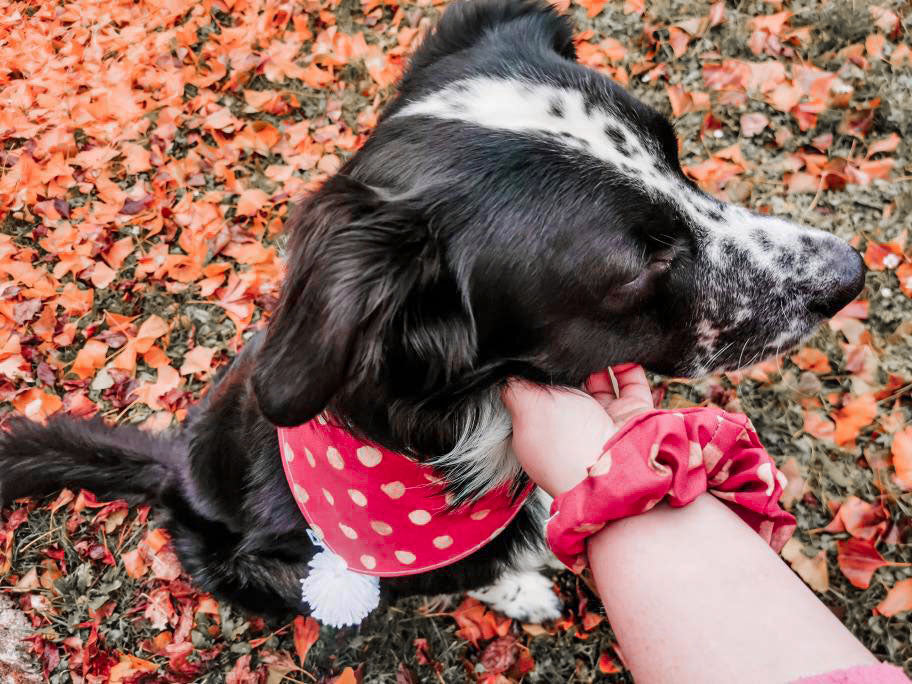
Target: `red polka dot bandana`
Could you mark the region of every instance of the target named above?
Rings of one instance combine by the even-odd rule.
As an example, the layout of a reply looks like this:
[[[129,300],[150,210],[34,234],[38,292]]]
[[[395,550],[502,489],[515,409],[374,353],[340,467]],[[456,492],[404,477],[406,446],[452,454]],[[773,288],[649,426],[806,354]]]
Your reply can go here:
[[[787,481],[765,450],[746,416],[709,408],[692,408],[679,411],[657,410],[634,417],[604,445],[602,456],[588,469],[588,478],[554,499],[546,531],[548,543],[555,555],[574,572],[580,572],[587,567],[586,540],[611,521],[646,512],[665,498],[672,507],[682,507],[708,491],[724,502],[778,552],[794,532],[796,525],[794,517],[779,506],[779,500]]]
[[[447,509],[448,496],[444,490],[445,483],[436,471],[405,456],[357,438],[321,416],[301,426],[277,429],[285,474],[296,501],[309,526],[327,548],[345,561],[349,570],[374,576],[399,576],[416,574],[451,564],[469,555],[496,537],[516,515],[532,490],[531,483],[515,500],[511,498],[508,484],[471,503],[455,509]]]

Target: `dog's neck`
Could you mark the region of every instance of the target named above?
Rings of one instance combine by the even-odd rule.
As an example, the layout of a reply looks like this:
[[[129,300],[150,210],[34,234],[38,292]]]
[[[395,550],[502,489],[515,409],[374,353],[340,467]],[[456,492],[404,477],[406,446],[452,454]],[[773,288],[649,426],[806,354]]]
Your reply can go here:
[[[460,428],[456,442],[450,451],[442,455],[429,459],[428,463],[441,471],[450,483],[455,500],[459,502],[475,499],[508,482],[519,482],[522,471],[510,445],[512,434],[512,420],[502,401],[498,390],[494,388],[481,397],[476,405],[468,405],[460,419]]]
[[[403,452],[435,467],[447,481],[455,504],[476,499],[509,482],[515,483],[517,492],[527,481],[511,449],[512,420],[501,399],[498,386],[490,386],[440,412],[420,407],[408,410],[401,406],[370,415],[362,410],[348,410],[336,403],[328,409],[354,433],[394,450]]]

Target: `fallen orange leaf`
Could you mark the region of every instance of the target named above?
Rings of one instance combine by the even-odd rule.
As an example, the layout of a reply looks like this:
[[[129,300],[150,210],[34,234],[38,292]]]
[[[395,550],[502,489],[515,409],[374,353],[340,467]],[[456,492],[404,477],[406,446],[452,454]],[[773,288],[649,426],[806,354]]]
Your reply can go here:
[[[850,539],[837,542],[837,561],[840,569],[853,586],[866,590],[870,585],[871,579],[876,570],[888,564],[876,549],[873,540]]]
[[[816,373],[829,373],[832,369],[828,358],[821,350],[810,347],[804,347],[790,358],[801,370],[810,371]]]
[[[201,372],[209,372],[213,357],[216,351],[214,347],[196,346],[185,355],[179,373],[185,375]]]
[[[127,256],[131,254],[135,246],[132,237],[125,237],[113,243],[110,248],[103,256],[111,268],[115,270],[119,269],[122,265]]]
[[[140,549],[135,549],[121,554],[121,559],[123,563],[126,574],[134,579],[138,579],[145,575],[148,569],[144,555]]]
[[[895,480],[898,485],[907,491],[912,489],[912,425],[898,432],[894,436],[891,451],[893,465],[895,472]]]
[[[82,379],[88,378],[93,376],[97,370],[104,366],[108,345],[100,340],[92,339],[86,341],[83,347],[78,353],[70,369],[73,374]]]
[[[246,190],[239,197],[236,207],[236,215],[249,217],[254,215],[265,205],[269,198],[266,192],[260,189],[255,188]]]
[[[157,671],[160,667],[156,663],[146,660],[141,659],[129,654],[120,654],[120,661],[111,668],[106,681],[110,684],[119,684],[127,680],[133,681],[140,675]]]
[[[807,490],[807,483],[801,472],[801,469],[797,461],[794,457],[790,457],[783,465],[780,469],[782,473],[787,479],[787,483],[783,490],[780,500],[783,507],[790,511],[796,501],[800,500]]]
[[[153,314],[146,319],[141,325],[138,331],[134,342],[134,346],[137,352],[144,353],[148,351],[157,339],[167,333],[168,329],[167,323],[159,316]]]
[[[294,646],[302,667],[305,663],[307,655],[314,643],[318,640],[320,633],[320,627],[318,622],[314,618],[310,617],[296,616],[293,621]]]
[[[902,263],[896,270],[896,275],[899,281],[899,286],[902,292],[908,297],[912,298],[912,263]]]
[[[898,581],[888,592],[884,599],[875,607],[874,611],[878,614],[888,617],[890,617],[902,612],[906,612],[912,610],[912,578]]]
[[[17,395],[12,402],[13,406],[23,415],[32,420],[40,422],[57,412],[62,406],[62,400],[55,395],[43,391],[37,388],[31,388]]]
[[[835,430],[835,424],[820,411],[808,411],[805,415],[803,430],[809,434],[819,439],[826,441],[833,441]]]
[[[823,530],[830,533],[847,532],[857,539],[868,540],[878,540],[887,529],[889,513],[881,504],[874,504],[866,502],[855,496],[849,496],[839,507],[833,519]]]
[[[357,680],[354,673],[353,669],[350,667],[346,667],[340,675],[332,680],[333,684],[357,684]]]
[[[855,440],[861,429],[873,423],[878,411],[877,403],[873,394],[869,393],[851,399],[844,404],[842,408],[837,411],[835,417],[835,427],[834,440],[838,446],[853,448],[855,444]]]
[[[622,670],[611,656],[609,652],[605,651],[600,655],[598,663],[599,671],[603,674],[616,674],[622,672]]]
[[[786,543],[781,552],[782,557],[787,561],[795,572],[815,591],[819,593],[826,593],[829,589],[829,582],[826,553],[822,550],[812,557],[805,555],[803,545],[793,537]]]

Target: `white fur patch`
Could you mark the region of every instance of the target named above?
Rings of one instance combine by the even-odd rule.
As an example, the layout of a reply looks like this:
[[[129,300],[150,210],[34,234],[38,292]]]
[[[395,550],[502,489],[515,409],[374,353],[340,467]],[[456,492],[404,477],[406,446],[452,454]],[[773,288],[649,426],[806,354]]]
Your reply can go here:
[[[498,389],[494,388],[479,403],[473,412],[466,416],[461,432],[452,450],[448,453],[428,461],[428,465],[446,471],[448,482],[454,486],[454,502],[477,498],[517,478],[521,469],[510,446],[512,434],[512,420],[501,400]]]
[[[774,273],[781,270],[775,262],[775,251],[755,239],[755,233],[762,234],[769,243],[779,248],[794,248],[801,234],[823,239],[835,239],[827,233],[794,225],[787,221],[755,214],[745,209],[720,202],[693,188],[674,173],[661,153],[658,141],[645,138],[631,126],[619,110],[592,105],[587,108],[583,91],[569,88],[530,83],[519,80],[478,77],[457,82],[406,105],[394,117],[424,116],[461,121],[481,127],[543,137],[550,143],[572,148],[607,163],[651,196],[671,201],[688,220],[695,230],[695,237],[702,238],[709,260],[721,259],[720,242],[729,237],[750,254],[753,264]]]
[[[469,592],[470,596],[486,603],[502,614],[525,622],[537,624],[547,620],[559,618],[561,614],[561,603],[553,589],[551,580],[538,572],[532,571],[507,571],[493,584],[481,590]]]

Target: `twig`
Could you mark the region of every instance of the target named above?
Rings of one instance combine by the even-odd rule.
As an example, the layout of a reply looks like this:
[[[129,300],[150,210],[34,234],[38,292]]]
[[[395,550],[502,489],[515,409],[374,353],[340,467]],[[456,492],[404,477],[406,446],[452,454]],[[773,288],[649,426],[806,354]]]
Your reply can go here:
[[[908,383],[898,389],[892,394],[882,399],[877,401],[876,403],[881,404],[879,403],[887,402],[904,394],[910,390],[912,390],[912,383]]]
[[[816,193],[811,203],[808,207],[803,213],[804,217],[816,208],[822,193],[825,176],[821,175],[818,185]]]

